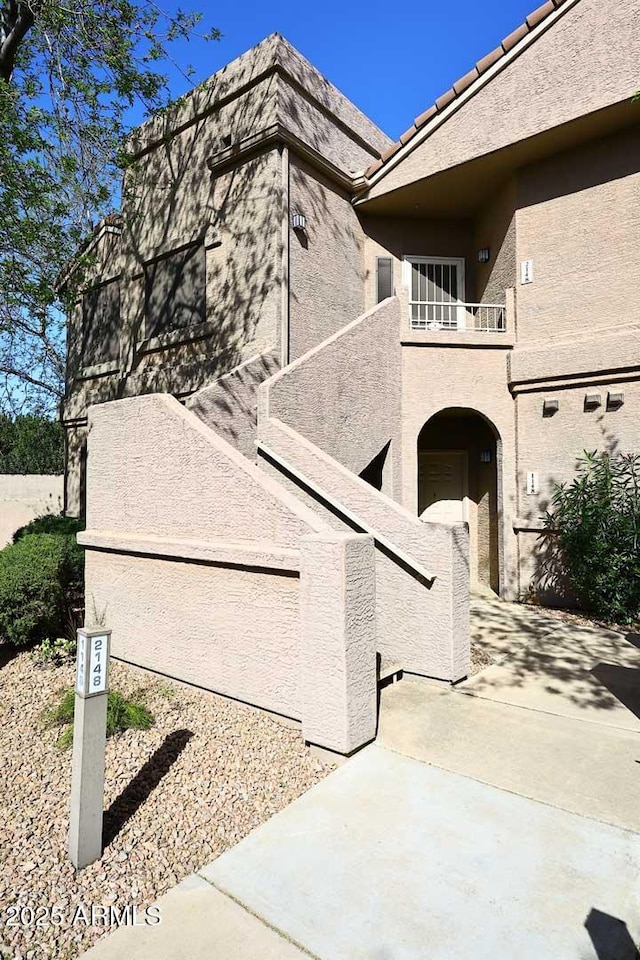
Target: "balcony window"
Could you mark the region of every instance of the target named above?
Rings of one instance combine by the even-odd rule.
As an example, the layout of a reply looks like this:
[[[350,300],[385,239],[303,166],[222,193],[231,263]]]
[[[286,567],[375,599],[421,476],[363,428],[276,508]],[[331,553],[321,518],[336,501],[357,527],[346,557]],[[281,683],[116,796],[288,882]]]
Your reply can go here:
[[[406,257],[404,265],[404,282],[409,291],[409,324],[411,329],[429,331],[456,331],[502,332],[506,331],[506,308],[504,304],[478,303],[465,303],[465,292],[464,259],[449,259],[418,257]]]
[[[410,321],[413,329],[463,329],[465,324],[465,311],[459,307],[464,303],[464,259],[440,259],[421,257],[407,257],[405,263],[407,285],[409,289]]]

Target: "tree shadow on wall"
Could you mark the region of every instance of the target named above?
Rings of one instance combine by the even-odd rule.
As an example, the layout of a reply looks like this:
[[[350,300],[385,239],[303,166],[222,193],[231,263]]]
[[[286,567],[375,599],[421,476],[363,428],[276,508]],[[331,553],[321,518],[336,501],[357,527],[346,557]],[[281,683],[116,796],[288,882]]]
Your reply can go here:
[[[81,368],[119,359],[108,355],[122,330],[125,345],[118,375],[93,379],[87,389],[92,403],[152,392],[168,392],[182,399],[227,373],[247,357],[255,344],[255,355],[273,349],[280,307],[281,231],[281,163],[274,145],[259,147],[240,159],[233,145],[265,127],[265,118],[273,114],[278,85],[275,75],[241,96],[226,112],[201,117],[174,136],[175,118],[171,112],[155,119],[154,146],[142,153],[127,172],[123,192],[123,215],[119,251],[109,254],[110,263],[118,265],[122,276],[120,304],[91,315],[91,293],[77,335],[70,338],[68,392],[84,389],[76,378]],[[226,381],[209,401],[207,415],[226,424],[227,434],[233,436],[237,384]],[[313,196],[313,219],[330,225],[337,241],[343,228],[333,222],[321,192]],[[184,254],[198,245],[207,247],[207,292],[191,257]],[[322,129],[313,131],[320,147],[329,146],[328,133]],[[156,317],[159,300],[171,305],[163,317]],[[216,156],[216,172],[210,172],[206,162]],[[153,342],[168,333],[175,342]],[[294,101],[290,106],[294,125],[297,108]],[[206,89],[193,100],[206,101]],[[272,363],[266,364],[265,375],[273,373]],[[160,282],[163,297],[153,295]],[[252,371],[260,383],[261,370]]]

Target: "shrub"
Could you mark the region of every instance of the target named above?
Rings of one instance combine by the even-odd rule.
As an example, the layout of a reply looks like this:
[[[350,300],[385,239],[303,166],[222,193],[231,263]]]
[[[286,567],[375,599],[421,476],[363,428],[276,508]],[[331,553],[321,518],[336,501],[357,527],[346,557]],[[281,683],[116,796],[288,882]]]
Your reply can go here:
[[[64,429],[60,423],[42,416],[27,414],[11,418],[6,415],[0,415],[0,474],[61,474],[64,470]]]
[[[49,665],[58,666],[71,659],[76,655],[77,644],[75,632],[67,637],[45,638],[35,650],[33,656],[36,662],[44,666]]]
[[[67,532],[67,525],[61,525],[65,532],[28,532],[41,521],[36,521],[22,531],[16,542],[0,550],[0,637],[17,646],[54,636],[67,635],[75,629],[75,611],[82,598],[84,558],[82,549],[76,542],[75,533]],[[51,518],[42,518],[48,522]]]
[[[629,623],[640,614],[640,455],[586,453],[577,463],[577,475],[571,483],[556,486],[552,500],[552,508],[547,515],[547,526],[555,531],[557,538],[557,559],[571,587],[583,605],[608,621]]]
[[[107,738],[129,729],[136,729],[147,730],[155,723],[155,719],[141,699],[127,699],[118,690],[113,690],[108,693],[107,714]],[[58,740],[57,744],[60,749],[67,749],[73,743],[73,728],[75,701],[75,692],[72,687],[64,692],[59,704],[44,711],[44,720],[46,725],[52,727],[65,727]]]
[[[79,519],[71,517],[66,517],[61,514],[47,514],[33,520],[28,524],[18,529],[13,536],[13,542],[15,543],[27,535],[44,533],[72,537],[75,539],[75,535],[83,529],[83,523]]]

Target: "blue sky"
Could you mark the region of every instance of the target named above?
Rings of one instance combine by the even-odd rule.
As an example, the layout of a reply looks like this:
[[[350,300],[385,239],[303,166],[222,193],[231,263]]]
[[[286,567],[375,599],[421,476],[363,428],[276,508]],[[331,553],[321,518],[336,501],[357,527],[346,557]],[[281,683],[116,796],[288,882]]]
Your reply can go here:
[[[218,0],[213,4],[182,0],[182,9],[202,10],[211,26],[219,27],[223,34],[222,40],[208,44],[193,42],[180,51],[180,59],[193,65],[200,81],[274,31],[280,32],[305,55],[320,71],[391,136],[397,138],[421,112],[527,17],[540,1],[532,0],[422,0],[412,6],[372,0],[361,6],[333,0],[315,0],[313,4],[299,0]],[[172,79],[172,91],[178,96],[186,87],[179,77]],[[174,0],[167,0],[165,10],[179,6]]]

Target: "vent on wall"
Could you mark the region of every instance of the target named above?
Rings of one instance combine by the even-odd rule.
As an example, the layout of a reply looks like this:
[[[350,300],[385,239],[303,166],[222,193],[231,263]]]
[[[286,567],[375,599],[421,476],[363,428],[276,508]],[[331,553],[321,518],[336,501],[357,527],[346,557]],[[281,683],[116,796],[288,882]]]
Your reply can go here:
[[[617,409],[623,405],[625,397],[624,392],[615,392],[609,391],[607,397],[607,409]]]
[[[376,264],[377,303],[381,301],[393,296],[393,259],[390,257],[376,257]]]

